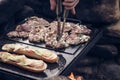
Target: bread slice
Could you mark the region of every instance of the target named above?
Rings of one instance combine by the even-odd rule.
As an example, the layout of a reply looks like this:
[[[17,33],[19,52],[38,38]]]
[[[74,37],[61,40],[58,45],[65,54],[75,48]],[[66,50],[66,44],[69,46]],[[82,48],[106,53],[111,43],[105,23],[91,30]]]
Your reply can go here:
[[[32,59],[25,57],[27,56],[21,55],[17,55],[6,52],[0,52],[0,61],[6,63],[17,66],[23,69],[33,72],[40,72],[44,71],[47,67],[47,64],[41,60]]]
[[[45,61],[48,62],[52,63],[57,62],[58,58],[57,54],[56,54],[53,52],[49,50],[45,49],[32,46],[23,44],[15,43],[13,44],[6,44],[2,46],[2,50],[4,50],[10,52],[14,52],[19,54],[23,54],[30,57],[40,59]]]

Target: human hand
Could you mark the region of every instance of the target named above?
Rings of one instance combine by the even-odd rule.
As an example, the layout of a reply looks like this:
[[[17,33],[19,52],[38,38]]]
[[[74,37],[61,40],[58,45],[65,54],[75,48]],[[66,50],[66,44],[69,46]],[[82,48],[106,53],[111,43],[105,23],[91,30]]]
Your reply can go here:
[[[76,13],[75,10],[76,5],[79,3],[79,0],[64,0],[63,3],[62,3],[65,8],[65,9],[70,10],[71,10],[72,14],[75,14]],[[54,10],[56,6],[56,0],[50,0],[51,11],[52,10]]]

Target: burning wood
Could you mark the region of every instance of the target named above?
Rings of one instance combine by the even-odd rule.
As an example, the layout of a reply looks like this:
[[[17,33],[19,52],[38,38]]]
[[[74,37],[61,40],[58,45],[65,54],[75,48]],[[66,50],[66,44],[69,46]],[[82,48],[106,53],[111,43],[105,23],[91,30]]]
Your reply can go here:
[[[72,71],[71,74],[67,77],[71,80],[82,80],[84,79],[80,76],[75,77]]]

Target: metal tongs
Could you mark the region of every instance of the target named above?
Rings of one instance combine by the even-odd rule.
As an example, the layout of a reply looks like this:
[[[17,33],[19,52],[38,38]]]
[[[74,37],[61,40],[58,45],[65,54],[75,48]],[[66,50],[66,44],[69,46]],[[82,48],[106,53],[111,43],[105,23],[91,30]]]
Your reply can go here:
[[[64,8],[63,17],[63,24],[61,28],[61,21],[62,7],[62,0],[56,0],[57,6],[56,4],[56,8],[57,22],[58,26],[57,27],[57,41],[59,41],[60,40],[62,36],[64,31],[64,27],[66,22],[66,19],[68,15],[69,11],[65,9]]]

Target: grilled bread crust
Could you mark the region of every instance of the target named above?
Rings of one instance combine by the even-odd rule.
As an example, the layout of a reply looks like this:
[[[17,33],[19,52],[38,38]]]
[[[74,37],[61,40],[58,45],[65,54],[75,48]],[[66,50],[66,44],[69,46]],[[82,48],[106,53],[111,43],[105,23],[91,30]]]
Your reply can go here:
[[[0,62],[1,62],[13,65],[28,71],[35,72],[42,72],[47,68],[47,64],[41,60],[32,59],[28,58],[23,55],[19,55],[13,54],[6,52],[0,52]]]
[[[16,44],[6,44],[2,46],[2,50],[10,52],[14,52],[18,54],[22,54],[30,57],[43,60],[47,62],[53,63],[57,62],[58,58],[57,54],[56,54],[53,52],[49,50],[35,47],[33,46],[27,46],[29,45],[14,43]]]

